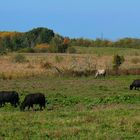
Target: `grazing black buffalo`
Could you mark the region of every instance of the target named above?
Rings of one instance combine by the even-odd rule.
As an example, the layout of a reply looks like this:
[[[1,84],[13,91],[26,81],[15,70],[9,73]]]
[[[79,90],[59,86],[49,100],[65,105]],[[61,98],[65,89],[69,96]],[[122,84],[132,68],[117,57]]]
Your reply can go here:
[[[140,79],[136,79],[138,80],[134,80],[130,86],[130,90],[132,90],[134,87],[135,90],[140,88]]]
[[[29,111],[30,107],[34,108],[33,107],[33,104],[39,104],[40,108],[41,111],[43,106],[45,109],[45,98],[44,94],[40,93],[33,93],[35,94],[30,94],[26,95],[26,96],[20,107],[20,110],[23,111],[24,111],[24,110],[27,106]]]
[[[0,106],[1,108],[4,104],[5,106],[5,103],[11,103],[12,106],[17,107],[18,104],[19,106],[19,96],[17,92],[15,91],[0,91]]]

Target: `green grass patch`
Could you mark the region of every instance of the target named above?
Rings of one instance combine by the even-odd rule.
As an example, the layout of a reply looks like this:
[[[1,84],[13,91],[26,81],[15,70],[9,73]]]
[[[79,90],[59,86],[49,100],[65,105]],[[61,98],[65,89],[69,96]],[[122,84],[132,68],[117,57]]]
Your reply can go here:
[[[22,140],[29,139],[33,140],[44,139],[53,140],[51,139],[62,140],[81,139],[79,140],[92,139],[102,140],[106,139],[110,140],[115,139],[123,139],[128,140],[133,139],[140,140],[140,91],[136,90],[129,91],[129,86],[133,80],[139,78],[139,76],[120,76],[116,77],[111,76],[104,79],[94,79],[94,77],[60,77],[50,77],[43,75],[34,77],[17,79],[5,80],[0,80],[0,90],[15,90],[19,92],[21,101],[22,102],[25,96],[29,93],[37,92],[41,92],[45,94],[47,102],[46,110],[42,111],[31,111],[20,112],[19,107],[16,108],[12,107],[8,104],[4,107],[0,108],[0,139],[15,140],[21,139]],[[40,108],[36,104],[35,108]]]
[[[115,55],[117,54],[126,56],[130,55],[130,56],[134,55],[135,56],[139,56],[140,54],[138,49],[130,48],[120,48],[106,47],[82,47],[76,46],[75,48],[77,53],[86,54],[96,54],[98,56],[111,55]]]

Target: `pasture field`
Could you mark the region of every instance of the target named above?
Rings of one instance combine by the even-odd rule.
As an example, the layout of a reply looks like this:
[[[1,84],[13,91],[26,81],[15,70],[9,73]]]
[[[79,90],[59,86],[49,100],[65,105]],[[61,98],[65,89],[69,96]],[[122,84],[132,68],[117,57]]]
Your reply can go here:
[[[140,78],[140,76],[136,75],[122,76],[114,77],[116,76],[109,76],[104,79],[100,78],[95,80],[93,76],[87,77],[58,77],[54,76],[50,77],[44,74],[41,74],[37,76],[19,78],[15,79],[6,80],[0,79],[0,90],[15,90],[19,93],[21,101],[22,102],[26,94],[34,92],[41,92],[45,94],[47,101],[47,105],[45,111],[39,111],[37,105],[36,107],[37,111],[31,111],[20,112],[19,107],[15,108],[11,107],[9,103],[4,107],[0,108],[0,140],[56,140],[91,140],[95,139],[100,140],[140,140],[140,91],[136,90],[129,91],[129,86],[134,79]]]

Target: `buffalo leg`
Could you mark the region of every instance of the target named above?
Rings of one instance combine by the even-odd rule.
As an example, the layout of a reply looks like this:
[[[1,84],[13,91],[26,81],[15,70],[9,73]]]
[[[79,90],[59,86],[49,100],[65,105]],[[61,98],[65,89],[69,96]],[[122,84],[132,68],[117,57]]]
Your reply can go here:
[[[11,106],[17,107],[16,103],[13,101],[12,103],[11,101]]]
[[[2,107],[2,102],[0,100],[0,107]]]
[[[34,107],[32,103],[31,107],[34,112]]]
[[[28,111],[30,109],[30,105],[28,105]]]
[[[40,110],[44,110],[41,108],[44,106],[40,104]]]
[[[43,110],[42,107],[45,109],[45,104],[40,104],[40,110]]]

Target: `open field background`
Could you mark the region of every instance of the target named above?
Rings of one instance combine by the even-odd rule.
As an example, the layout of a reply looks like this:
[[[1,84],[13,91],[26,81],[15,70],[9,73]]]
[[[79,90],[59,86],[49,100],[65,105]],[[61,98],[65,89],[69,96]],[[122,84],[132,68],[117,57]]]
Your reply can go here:
[[[20,96],[21,102],[28,93],[41,92],[45,94],[47,102],[46,110],[42,111],[32,111],[20,112],[19,107],[15,109],[8,104],[4,107],[0,109],[0,140],[7,139],[7,140],[16,139],[26,140],[31,139],[36,140],[40,139],[44,140],[49,139],[63,140],[67,139],[70,140],[74,139],[81,140],[91,140],[95,139],[100,140],[140,140],[140,94],[137,90],[130,91],[129,86],[134,79],[139,79],[140,75],[134,75],[108,76],[105,78],[94,79],[94,73],[87,77],[85,76],[74,76],[68,75],[58,76],[62,71],[68,72],[73,69],[78,71],[87,70],[94,70],[98,68],[106,68],[111,69],[112,65],[113,55],[115,54],[124,55],[125,61],[121,67],[121,69],[129,69],[140,68],[140,54],[139,50],[126,48],[123,52],[122,49],[102,48],[91,48],[90,53],[86,50],[77,48],[80,54],[60,54],[36,53],[28,54],[30,53],[21,54],[25,58],[15,57],[20,54],[13,53],[6,55],[0,57],[0,90],[14,90],[18,92]],[[21,62],[17,62],[17,60],[22,60]]]
[[[139,49],[131,48],[123,48],[107,47],[97,47],[99,48],[95,47],[81,47],[75,46],[76,49],[78,53],[85,54],[94,54],[98,56],[109,55],[113,55],[117,54],[127,56],[139,56],[140,54],[140,53]]]

